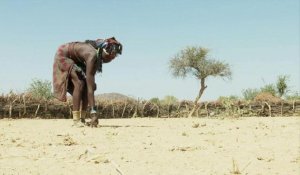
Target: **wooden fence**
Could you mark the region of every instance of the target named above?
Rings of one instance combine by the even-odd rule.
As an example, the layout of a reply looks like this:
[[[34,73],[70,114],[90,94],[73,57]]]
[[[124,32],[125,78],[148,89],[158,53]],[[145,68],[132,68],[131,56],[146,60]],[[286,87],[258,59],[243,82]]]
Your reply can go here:
[[[196,112],[196,117],[206,117],[229,116],[237,117],[254,116],[300,116],[300,101],[285,101],[280,101],[275,102],[265,101],[256,101],[248,102],[244,101],[206,102],[201,103],[199,108]],[[118,100],[96,101],[96,105],[99,117],[102,118],[121,118],[144,117],[187,117],[189,112],[193,107],[193,103],[190,101],[183,101],[170,104],[159,104],[144,100],[134,100]],[[56,100],[41,100],[33,99],[23,94],[18,95],[12,94],[13,95],[0,96],[0,118],[37,118],[35,117],[44,118],[71,118],[72,105],[70,101],[63,103]]]

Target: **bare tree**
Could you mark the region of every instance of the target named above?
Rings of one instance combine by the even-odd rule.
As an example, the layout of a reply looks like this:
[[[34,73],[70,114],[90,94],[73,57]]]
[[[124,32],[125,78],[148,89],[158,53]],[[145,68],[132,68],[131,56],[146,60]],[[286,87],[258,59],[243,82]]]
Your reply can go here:
[[[194,76],[198,80],[200,80],[200,89],[197,96],[194,101],[194,106],[189,114],[190,118],[199,107],[199,102],[202,95],[207,87],[205,81],[209,76],[216,77],[221,77],[231,79],[232,73],[229,64],[213,59],[208,59],[208,54],[209,50],[205,48],[201,47],[187,47],[173,57],[171,59],[169,63],[169,67],[174,77],[180,77],[185,78],[188,74]]]

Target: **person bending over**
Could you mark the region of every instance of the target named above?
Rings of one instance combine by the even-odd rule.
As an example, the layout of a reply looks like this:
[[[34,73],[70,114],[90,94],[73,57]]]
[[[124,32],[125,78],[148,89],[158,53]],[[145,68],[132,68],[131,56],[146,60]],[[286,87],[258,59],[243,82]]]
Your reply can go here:
[[[66,102],[67,100],[66,95],[68,91],[72,96],[73,108],[72,110],[74,126],[79,127],[83,127],[85,123],[85,119],[87,115],[88,106],[90,107],[91,121],[85,124],[95,128],[98,124],[98,118],[96,114],[94,92],[96,89],[95,74],[102,72],[102,64],[111,62],[114,59],[120,54],[122,54],[122,44],[113,37],[107,39],[87,40],[84,42],[72,42],[61,45],[56,52],[53,67],[53,83],[54,97],[61,101]]]

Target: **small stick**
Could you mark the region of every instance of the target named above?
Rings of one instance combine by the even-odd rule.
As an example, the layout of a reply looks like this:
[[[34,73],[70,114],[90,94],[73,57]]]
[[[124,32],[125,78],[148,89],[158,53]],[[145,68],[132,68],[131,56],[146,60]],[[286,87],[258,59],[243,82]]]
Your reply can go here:
[[[120,169],[115,162],[111,160],[110,162],[113,164],[117,171],[120,175],[124,175],[124,174]]]
[[[241,172],[242,172],[250,165],[251,161],[249,161],[247,165],[243,168]]]

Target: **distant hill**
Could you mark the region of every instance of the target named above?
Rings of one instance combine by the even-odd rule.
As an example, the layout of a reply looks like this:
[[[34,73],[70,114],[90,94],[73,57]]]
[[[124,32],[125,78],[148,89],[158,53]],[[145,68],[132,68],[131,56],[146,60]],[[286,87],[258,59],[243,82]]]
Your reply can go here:
[[[104,94],[95,95],[95,99],[100,101],[105,100],[103,101],[108,100],[114,100],[112,101],[119,100],[136,100],[132,98],[122,94],[118,93],[102,93]]]

